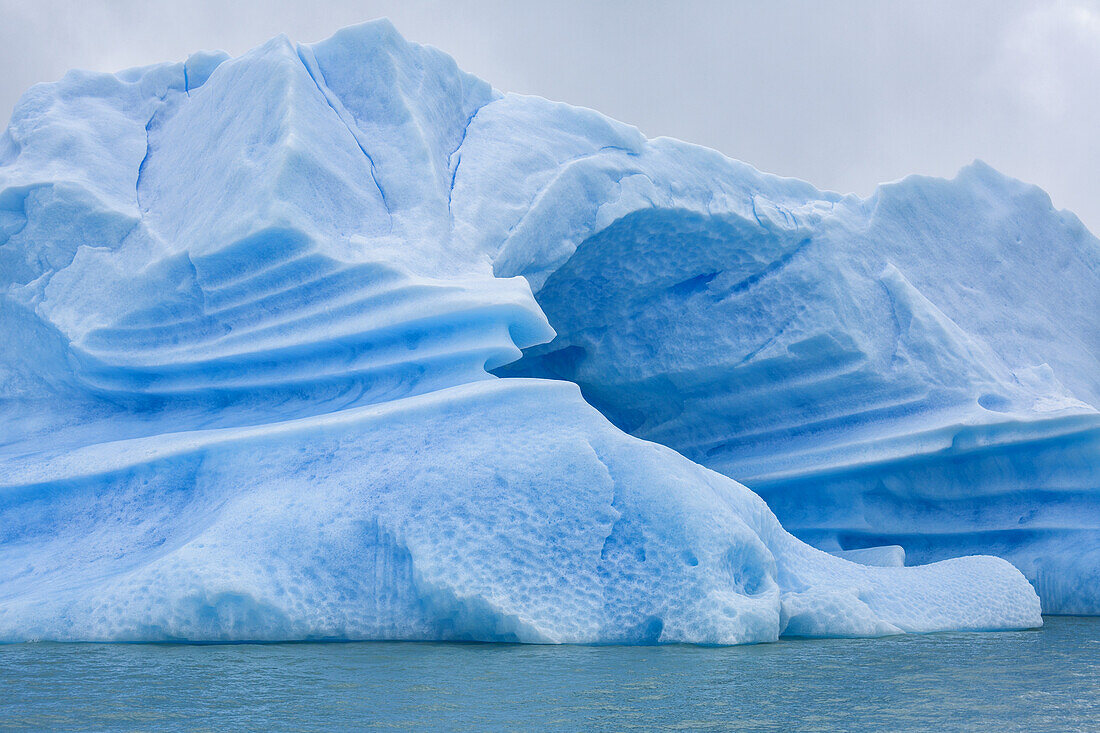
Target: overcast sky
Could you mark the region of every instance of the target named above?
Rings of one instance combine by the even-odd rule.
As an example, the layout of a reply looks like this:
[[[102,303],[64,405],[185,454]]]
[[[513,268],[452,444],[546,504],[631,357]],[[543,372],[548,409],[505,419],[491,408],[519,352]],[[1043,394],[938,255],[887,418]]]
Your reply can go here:
[[[650,136],[667,135],[710,146],[766,171],[803,178],[823,188],[868,195],[877,183],[916,173],[949,176],[972,159],[980,158],[1008,174],[1044,186],[1059,208],[1070,208],[1100,234],[1100,0],[907,2],[877,0],[842,2],[671,2],[571,0],[450,2],[376,1],[146,0],[0,0],[0,115],[5,121],[20,93],[32,83],[57,79],[71,66],[107,71],[164,60],[179,60],[193,50],[219,48],[236,55],[282,31],[298,41],[318,41],[345,25],[387,15],[408,39],[437,46],[454,56],[461,66],[503,90],[530,93],[593,108],[635,125]]]

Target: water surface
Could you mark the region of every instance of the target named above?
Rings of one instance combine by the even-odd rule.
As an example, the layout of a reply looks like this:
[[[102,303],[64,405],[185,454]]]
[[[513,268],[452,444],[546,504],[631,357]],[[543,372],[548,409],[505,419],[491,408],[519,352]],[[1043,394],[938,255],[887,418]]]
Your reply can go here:
[[[665,647],[603,647],[398,643],[227,645],[24,644],[0,646],[0,727],[33,729],[218,730],[237,728],[280,730],[385,729],[512,730],[610,730],[653,729],[783,731],[891,730],[1100,731],[1100,619],[1048,617],[1043,630],[1005,633],[950,633],[867,640],[785,640],[775,644],[727,648]]]

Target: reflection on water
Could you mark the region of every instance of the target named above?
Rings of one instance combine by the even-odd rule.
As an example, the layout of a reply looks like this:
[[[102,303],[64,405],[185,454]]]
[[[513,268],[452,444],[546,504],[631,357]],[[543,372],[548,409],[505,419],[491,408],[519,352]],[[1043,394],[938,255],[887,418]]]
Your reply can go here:
[[[570,647],[459,644],[381,643],[193,646],[179,645],[28,644],[0,646],[0,728],[165,729],[267,729],[324,730],[353,728],[598,730],[602,729],[899,730],[1100,731],[1100,619],[1048,617],[1043,630],[1006,633],[954,633],[867,640],[794,640],[750,647]]]

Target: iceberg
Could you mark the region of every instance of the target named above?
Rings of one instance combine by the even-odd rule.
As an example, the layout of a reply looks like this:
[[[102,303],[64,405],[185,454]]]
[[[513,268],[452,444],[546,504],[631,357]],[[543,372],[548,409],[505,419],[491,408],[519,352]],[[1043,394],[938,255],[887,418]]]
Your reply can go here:
[[[496,91],[437,50],[404,41],[388,22],[373,22],[308,46],[280,37],[235,59],[215,53],[114,74],[75,72],[24,95],[0,141],[0,463],[0,640],[209,641],[328,639],[400,639],[602,643],[751,643],[791,636],[867,636],[955,629],[1014,629],[1041,626],[1039,595],[1013,563],[1032,556],[1065,571],[1064,556],[1028,543],[1019,557],[974,530],[968,544],[927,543],[936,509],[884,469],[913,471],[912,481],[974,507],[973,519],[1063,492],[1055,513],[1085,524],[1092,494],[1077,485],[1095,465],[1096,426],[1089,379],[1095,241],[1066,214],[1028,219],[1011,207],[969,226],[963,248],[940,240],[945,224],[920,218],[960,187],[993,207],[1000,187],[1040,206],[1041,196],[978,166],[966,175],[984,183],[907,182],[891,204],[826,194],[679,141],[652,139],[592,111]],[[1016,221],[1024,237],[1055,230],[1080,250],[1046,249],[1029,284],[992,292],[1017,265],[948,287],[935,256],[855,256],[889,236],[900,254],[909,236],[978,261],[987,227]],[[887,529],[846,521],[869,501],[853,477],[871,465],[895,492],[895,517],[927,518],[901,541]],[[1085,267],[1027,324],[1012,314],[1041,299],[1040,274]],[[1059,482],[1031,486],[1036,495],[995,491],[1051,469]],[[989,486],[971,483],[982,461],[1002,461]],[[1074,527],[1046,533],[1049,548],[1066,548]],[[788,432],[754,443],[745,437],[786,426]],[[932,559],[954,547],[982,555]],[[755,483],[774,508],[735,478]],[[962,319],[956,308],[989,307]]]

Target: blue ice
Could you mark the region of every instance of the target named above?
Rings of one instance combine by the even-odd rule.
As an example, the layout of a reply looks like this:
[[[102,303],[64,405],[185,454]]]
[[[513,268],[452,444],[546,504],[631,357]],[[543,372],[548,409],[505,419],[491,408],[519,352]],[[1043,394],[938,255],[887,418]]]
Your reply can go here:
[[[0,142],[0,466],[0,640],[470,639],[511,641],[735,644],[794,636],[867,636],[940,630],[1038,627],[1041,593],[1046,610],[1097,610],[1100,246],[1071,214],[1054,211],[1043,193],[975,163],[952,181],[905,179],[865,199],[826,193],[676,140],[654,139],[591,111],[494,90],[439,51],[404,41],[387,22],[374,22],[308,46],[280,37],[237,58],[211,53],[112,75],[77,71],[25,94]]]

